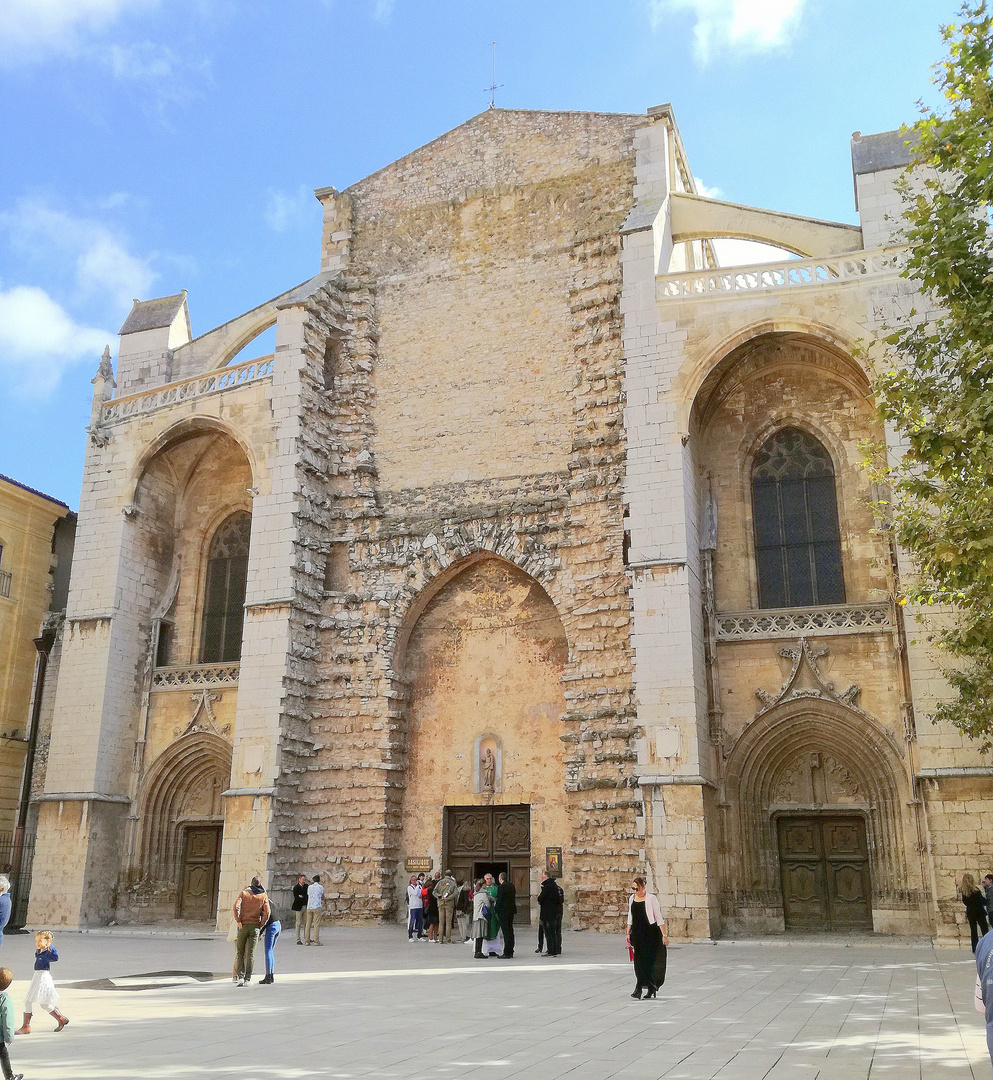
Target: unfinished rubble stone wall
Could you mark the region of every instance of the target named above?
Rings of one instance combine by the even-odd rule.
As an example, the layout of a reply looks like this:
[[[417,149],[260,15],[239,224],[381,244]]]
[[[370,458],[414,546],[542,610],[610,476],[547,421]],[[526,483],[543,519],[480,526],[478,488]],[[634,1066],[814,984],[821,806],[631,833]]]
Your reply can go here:
[[[317,609],[300,610],[307,673],[291,691],[300,710],[286,704],[274,869],[284,887],[297,872],[328,872],[328,896],[342,918],[379,918],[397,911],[396,870],[404,852],[402,826],[411,739],[412,689],[397,661],[425,590],[456,561],[484,551],[499,555],[540,581],[561,616],[570,648],[561,681],[565,780],[550,794],[568,807],[565,876],[574,883],[573,924],[604,926],[623,917],[628,877],[638,864],[637,799],[631,789],[633,718],[630,665],[628,584],[622,561],[622,470],[619,228],[632,204],[634,116],[497,112],[476,119],[339,195],[324,246],[348,247],[349,259],[340,283],[344,317],[333,349],[338,370],[332,394],[315,390],[305,405],[304,493],[314,515],[312,540],[301,539],[326,577],[318,634],[309,625]]]

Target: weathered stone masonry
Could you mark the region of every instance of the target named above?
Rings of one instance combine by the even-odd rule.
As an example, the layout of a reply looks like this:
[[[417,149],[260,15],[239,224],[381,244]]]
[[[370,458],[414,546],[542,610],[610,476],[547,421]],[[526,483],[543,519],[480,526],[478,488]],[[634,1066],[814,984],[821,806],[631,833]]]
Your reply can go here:
[[[406,858],[461,858],[461,871],[499,859],[533,898],[547,847],[563,847],[568,916],[575,927],[620,928],[631,875],[646,871],[677,939],[830,924],[958,938],[965,931],[954,878],[979,865],[993,771],[955,731],[916,727],[914,716],[946,692],[938,660],[892,598],[906,561],[873,535],[857,443],[881,434],[871,406],[872,363],[886,355],[876,335],[921,300],[902,278],[895,179],[907,158],[897,133],[853,140],[860,226],[814,220],[698,197],[670,108],[637,115],[499,110],[483,113],[346,190],[318,189],[324,213],[319,274],[202,336],[191,339],[185,292],[137,304],[122,329],[116,389],[107,358],[96,377],[74,568],[64,629],[52,652],[34,789],[38,834],[30,919],[58,926],[216,916],[220,928],[245,878],[260,872],[281,903],[298,873],[322,873],[334,917],[351,921],[402,917]],[[844,589],[831,604],[760,606],[751,469],[761,448],[790,431],[804,432],[830,461]],[[212,539],[239,514],[245,619],[239,654],[205,660]],[[718,268],[712,238],[763,239],[805,257],[751,268]],[[275,354],[241,362],[238,350],[275,324]],[[482,742],[497,750],[495,785],[479,784]]]

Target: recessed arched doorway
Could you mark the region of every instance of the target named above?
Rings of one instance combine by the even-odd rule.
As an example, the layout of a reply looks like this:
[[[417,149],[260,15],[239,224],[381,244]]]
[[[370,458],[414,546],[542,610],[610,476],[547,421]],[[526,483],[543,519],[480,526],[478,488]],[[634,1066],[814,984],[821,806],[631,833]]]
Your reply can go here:
[[[907,819],[907,788],[894,741],[867,714],[827,698],[807,697],[784,702],[761,713],[739,738],[728,759],[724,848],[736,855],[725,860],[726,923],[732,932],[874,929],[878,915],[908,906],[908,889],[914,879],[906,838],[912,822]]]
[[[399,891],[408,861],[429,858],[436,869],[449,869],[464,880],[486,872],[507,872],[517,887],[519,921],[526,922],[544,863],[544,848],[567,845],[571,831],[565,789],[565,745],[560,737],[565,706],[562,676],[568,650],[564,627],[551,598],[537,580],[506,559],[481,553],[457,569],[415,608],[419,612],[406,640],[402,664],[408,699],[405,707],[407,750],[402,809],[401,854],[397,884]]]

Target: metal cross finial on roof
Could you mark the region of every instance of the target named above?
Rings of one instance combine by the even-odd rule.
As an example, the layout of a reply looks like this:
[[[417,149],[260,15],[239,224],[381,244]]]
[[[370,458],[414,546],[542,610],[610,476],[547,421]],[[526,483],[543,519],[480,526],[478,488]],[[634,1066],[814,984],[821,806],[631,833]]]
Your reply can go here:
[[[489,109],[495,109],[495,90],[502,88],[502,84],[496,84],[496,42],[492,41],[492,81],[490,86],[483,89],[490,94],[490,98]]]

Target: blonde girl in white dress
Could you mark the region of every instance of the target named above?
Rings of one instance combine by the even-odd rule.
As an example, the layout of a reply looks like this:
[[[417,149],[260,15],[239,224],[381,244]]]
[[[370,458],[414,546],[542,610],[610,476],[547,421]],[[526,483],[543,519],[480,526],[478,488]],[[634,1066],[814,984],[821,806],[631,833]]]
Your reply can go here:
[[[59,957],[53,943],[53,936],[49,931],[36,933],[35,940],[36,947],[34,973],[25,998],[22,1027],[16,1031],[17,1035],[29,1034],[33,1008],[36,1003],[52,1015],[57,1022],[56,1031],[60,1031],[70,1022],[56,1007],[59,998],[50,970],[51,963],[58,961]]]

